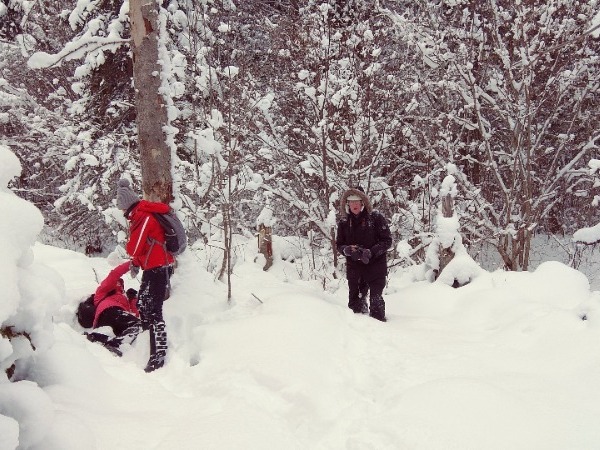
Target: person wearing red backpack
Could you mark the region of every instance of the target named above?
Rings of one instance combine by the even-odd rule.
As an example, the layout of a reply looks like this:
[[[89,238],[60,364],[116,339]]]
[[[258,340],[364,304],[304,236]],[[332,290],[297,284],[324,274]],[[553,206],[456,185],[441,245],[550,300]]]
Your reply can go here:
[[[85,333],[88,340],[100,343],[112,352],[121,357],[120,344],[131,344],[136,338],[142,329],[137,306],[137,291],[129,289],[125,292],[122,276],[129,271],[130,262],[125,262],[111,270],[107,277],[100,283],[94,295],[95,314],[92,326],[94,329],[107,326],[111,328],[115,336],[112,338],[102,333],[97,332]]]
[[[132,190],[129,180],[121,179],[118,183],[116,200],[118,208],[122,210],[129,223],[130,229],[126,250],[131,259],[130,267],[133,277],[140,268],[143,270],[138,299],[138,305],[143,330],[150,330],[150,356],[145,371],[151,372],[164,366],[167,350],[167,335],[163,313],[163,302],[168,297],[170,275],[175,258],[166,250],[164,231],[152,213],[166,213],[170,210],[167,204],[140,200],[137,194]]]

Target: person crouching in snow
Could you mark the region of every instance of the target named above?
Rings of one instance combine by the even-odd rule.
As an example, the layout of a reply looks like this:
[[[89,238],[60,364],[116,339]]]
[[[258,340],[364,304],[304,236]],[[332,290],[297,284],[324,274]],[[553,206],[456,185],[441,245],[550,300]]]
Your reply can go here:
[[[122,210],[130,225],[130,235],[125,249],[131,258],[131,271],[137,271],[140,267],[143,271],[139,294],[139,301],[138,306],[143,329],[150,329],[150,356],[145,371],[150,372],[162,367],[165,362],[167,347],[167,335],[165,323],[163,317],[163,303],[168,294],[169,281],[174,258],[166,249],[164,231],[152,213],[166,213],[170,210],[168,204],[140,200],[136,193],[132,190],[128,179],[121,179],[118,183],[116,200],[118,208]]]
[[[140,332],[142,328],[137,305],[137,292],[133,289],[128,289],[126,294],[124,287],[124,281],[121,277],[129,271],[129,262],[125,262],[113,269],[101,283],[94,294],[95,316],[94,314],[93,329],[106,326],[111,328],[115,336],[113,338],[98,332],[94,332],[86,334],[88,340],[101,343],[110,350],[119,355],[121,354],[119,348],[122,343],[131,344]]]
[[[381,321],[386,321],[385,310],[385,304],[382,293],[386,283],[387,271],[386,251],[392,246],[391,233],[386,220],[379,212],[373,210],[370,201],[361,187],[348,189],[341,197],[340,208],[341,219],[338,223],[336,245],[338,251],[346,256],[346,272],[349,289],[349,300],[348,307],[356,313],[365,313],[369,311],[370,316]],[[370,290],[370,310],[367,306],[366,295]]]

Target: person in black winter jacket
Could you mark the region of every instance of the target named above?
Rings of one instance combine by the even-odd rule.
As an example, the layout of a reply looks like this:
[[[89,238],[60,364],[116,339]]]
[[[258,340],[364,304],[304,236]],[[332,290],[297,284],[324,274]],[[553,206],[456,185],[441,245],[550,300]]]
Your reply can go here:
[[[353,188],[346,191],[341,197],[340,206],[341,218],[338,224],[336,241],[337,251],[346,256],[346,272],[349,288],[349,301],[348,306],[356,313],[369,313],[371,317],[381,321],[386,321],[385,304],[382,293],[386,283],[387,271],[387,264],[386,253],[392,244],[391,232],[385,218],[379,212],[374,211],[368,198],[361,188]],[[369,294],[370,309],[367,305],[367,294]]]

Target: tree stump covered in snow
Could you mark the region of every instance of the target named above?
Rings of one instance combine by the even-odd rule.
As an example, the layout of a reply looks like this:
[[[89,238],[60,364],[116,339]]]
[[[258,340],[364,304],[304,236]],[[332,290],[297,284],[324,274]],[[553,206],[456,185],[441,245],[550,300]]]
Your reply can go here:
[[[436,274],[436,278],[444,269],[448,265],[455,255],[451,248],[452,247],[445,248],[440,242],[439,247],[439,268]],[[451,218],[453,215],[453,200],[451,195],[448,194],[443,197],[442,202],[442,213],[443,217],[447,218]]]
[[[267,271],[273,264],[272,233],[272,228],[264,225],[265,224],[260,224],[258,228],[258,245],[259,253],[263,254],[265,258],[266,262],[262,270]]]

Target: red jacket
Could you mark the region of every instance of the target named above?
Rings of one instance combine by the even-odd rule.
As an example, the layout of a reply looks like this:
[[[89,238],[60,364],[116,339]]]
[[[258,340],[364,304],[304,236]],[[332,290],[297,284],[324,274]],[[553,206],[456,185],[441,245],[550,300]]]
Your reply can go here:
[[[138,317],[139,314],[136,303],[137,299],[135,298],[130,301],[124,293],[122,288],[117,281],[129,270],[129,262],[126,262],[113,269],[103,281],[97,289],[94,296],[94,304],[96,308],[93,325],[94,329],[96,327],[99,315],[107,308],[115,306],[124,310]],[[108,295],[111,291],[116,291],[112,294]]]
[[[130,236],[126,248],[127,253],[132,257],[132,262],[144,270],[170,265],[174,262],[173,256],[167,251],[164,244],[165,240],[163,229],[153,216],[152,213],[167,213],[169,210],[169,206],[163,203],[152,202],[141,200],[129,213],[127,217],[130,222]]]

